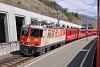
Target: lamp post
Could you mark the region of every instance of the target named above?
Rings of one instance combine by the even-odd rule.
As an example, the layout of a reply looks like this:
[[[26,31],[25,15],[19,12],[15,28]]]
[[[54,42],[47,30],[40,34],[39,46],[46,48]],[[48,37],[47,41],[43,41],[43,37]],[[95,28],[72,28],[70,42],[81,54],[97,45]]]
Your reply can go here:
[[[60,15],[59,6],[55,7],[57,8],[57,17],[58,23],[57,21],[57,26],[60,26],[59,21],[60,23]],[[58,0],[57,1],[55,0],[53,1],[58,3]]]
[[[98,66],[95,67],[100,67],[100,0],[97,1],[98,5],[98,11],[97,9],[98,13],[98,37],[97,50],[97,61],[96,65]]]
[[[87,16],[86,17],[86,31],[87,33],[86,34],[88,35],[88,27]],[[87,36],[86,41],[88,41],[88,37]]]

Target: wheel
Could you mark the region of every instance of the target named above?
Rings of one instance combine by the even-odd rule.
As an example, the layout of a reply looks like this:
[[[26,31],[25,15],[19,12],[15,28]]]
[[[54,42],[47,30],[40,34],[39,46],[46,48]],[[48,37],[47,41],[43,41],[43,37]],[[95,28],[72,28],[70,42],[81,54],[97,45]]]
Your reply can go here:
[[[45,48],[43,49],[42,50],[42,54],[45,54],[46,50],[45,52]]]

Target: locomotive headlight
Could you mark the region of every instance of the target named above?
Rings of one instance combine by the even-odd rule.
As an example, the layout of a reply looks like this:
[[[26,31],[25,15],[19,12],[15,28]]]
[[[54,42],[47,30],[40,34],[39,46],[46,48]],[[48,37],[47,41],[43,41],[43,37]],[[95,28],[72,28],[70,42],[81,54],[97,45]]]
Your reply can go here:
[[[38,43],[36,40],[34,43],[37,47]]]

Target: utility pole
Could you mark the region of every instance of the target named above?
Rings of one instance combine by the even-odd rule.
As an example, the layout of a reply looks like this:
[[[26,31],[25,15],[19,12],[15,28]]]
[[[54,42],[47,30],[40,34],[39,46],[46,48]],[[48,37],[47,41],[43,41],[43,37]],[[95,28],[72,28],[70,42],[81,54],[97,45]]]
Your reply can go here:
[[[98,3],[97,8],[98,6],[97,12],[98,10],[98,16],[97,14],[98,18],[98,38],[97,43],[98,41],[97,46],[97,56],[95,57],[97,57],[96,61],[97,59],[96,63],[97,61],[96,65],[98,66],[95,67],[100,67],[100,0],[97,0],[97,5]]]
[[[88,27],[87,16],[86,17],[86,31],[87,33],[86,34],[88,35]],[[86,41],[88,41],[88,37],[86,37]]]
[[[58,23],[57,21],[57,26],[60,26],[60,22],[59,24],[60,20],[60,15],[59,6],[56,6],[57,10],[57,14],[56,12],[57,16],[57,17]],[[58,0],[54,0],[54,2],[58,4],[59,1]]]
[[[57,6],[57,14],[58,24],[59,26],[60,19],[60,15],[59,17],[60,11],[59,10],[59,6]],[[57,4],[58,4],[58,0],[57,0]]]

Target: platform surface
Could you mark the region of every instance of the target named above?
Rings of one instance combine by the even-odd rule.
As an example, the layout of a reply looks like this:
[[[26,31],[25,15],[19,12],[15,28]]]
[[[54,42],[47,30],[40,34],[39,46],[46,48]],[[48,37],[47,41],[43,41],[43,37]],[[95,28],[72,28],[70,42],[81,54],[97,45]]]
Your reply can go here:
[[[6,55],[6,54],[10,54],[11,52],[19,50],[19,44],[15,44],[17,43],[13,44],[10,44],[12,45],[8,44],[4,45],[5,44],[1,45],[0,43],[0,57]]]
[[[98,36],[94,35],[92,36],[88,36],[90,37],[83,38],[79,40],[74,41],[63,46],[49,52],[33,59],[22,64],[17,67],[72,67],[71,65],[73,64],[73,67],[76,67],[75,66],[75,64],[79,66],[84,65],[80,62],[83,62],[84,58],[87,53],[88,49],[89,51],[91,47],[88,46],[93,46],[93,45],[96,41],[96,39],[94,39]],[[78,60],[73,62],[73,60],[77,57],[75,56],[79,56],[79,59]],[[82,54],[81,56],[79,55]],[[93,43],[90,43],[91,42]]]

